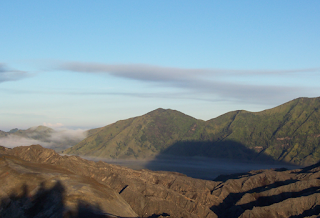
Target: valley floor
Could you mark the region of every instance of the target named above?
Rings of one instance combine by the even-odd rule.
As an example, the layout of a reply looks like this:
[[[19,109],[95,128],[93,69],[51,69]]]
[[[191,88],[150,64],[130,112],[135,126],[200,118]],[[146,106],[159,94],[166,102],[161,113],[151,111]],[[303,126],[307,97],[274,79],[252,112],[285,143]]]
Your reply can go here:
[[[175,156],[175,157],[160,158],[156,158],[151,160],[130,160],[108,159],[99,159],[102,161],[112,164],[128,167],[135,170],[139,170],[146,169],[154,171],[165,171],[178,172],[186,175],[190,177],[195,178],[209,180],[213,180],[220,175],[225,175],[239,173],[245,173],[252,170],[280,168],[295,169],[300,167],[298,166],[286,163],[276,162],[267,162],[247,161],[213,158],[195,157],[197,158],[189,157],[179,157]],[[89,160],[95,160],[95,158],[89,158]]]

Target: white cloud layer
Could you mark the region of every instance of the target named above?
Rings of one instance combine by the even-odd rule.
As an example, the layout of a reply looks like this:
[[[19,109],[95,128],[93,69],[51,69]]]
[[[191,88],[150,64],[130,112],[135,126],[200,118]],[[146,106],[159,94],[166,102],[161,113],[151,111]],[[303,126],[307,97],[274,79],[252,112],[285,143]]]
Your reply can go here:
[[[50,143],[44,142],[38,140],[22,137],[15,135],[11,135],[1,138],[0,139],[0,145],[3,146],[10,148],[16,147],[19,146],[26,146],[34,144],[39,144],[43,146],[44,147],[50,147]]]
[[[39,144],[44,147],[59,150],[63,150],[68,148],[74,145],[87,137],[87,131],[79,129],[77,130],[65,129],[60,131],[54,131],[50,133],[45,137],[43,137],[45,133],[42,135],[36,132],[32,132],[28,133],[24,136],[17,135],[13,134],[0,138],[0,145],[6,147],[11,148],[19,146],[26,146],[34,144]],[[34,139],[38,137],[40,139]]]

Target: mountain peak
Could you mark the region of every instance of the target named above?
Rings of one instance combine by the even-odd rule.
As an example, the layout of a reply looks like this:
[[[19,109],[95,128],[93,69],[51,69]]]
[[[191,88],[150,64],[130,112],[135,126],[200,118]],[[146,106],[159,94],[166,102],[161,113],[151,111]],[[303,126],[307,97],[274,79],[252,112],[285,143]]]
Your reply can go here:
[[[20,129],[16,128],[13,128],[15,129],[11,129],[8,133],[14,133],[18,131]]]
[[[148,113],[158,112],[156,113],[164,113],[162,112],[173,111],[170,109],[158,108],[154,110]]]
[[[191,118],[196,119],[179,111],[170,109],[168,109],[158,108],[154,110],[146,114],[146,115],[157,116],[167,116],[165,117],[172,116],[187,116]]]
[[[55,131],[51,128],[46,126],[40,125],[39,126],[31,127],[28,129],[26,130],[37,131],[41,132],[46,131]]]

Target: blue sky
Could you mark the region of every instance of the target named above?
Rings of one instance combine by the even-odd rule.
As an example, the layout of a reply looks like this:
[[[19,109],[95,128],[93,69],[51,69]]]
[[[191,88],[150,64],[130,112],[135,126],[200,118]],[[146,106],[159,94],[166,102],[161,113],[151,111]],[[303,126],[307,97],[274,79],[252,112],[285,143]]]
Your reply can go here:
[[[178,0],[144,1],[16,1],[0,1],[0,129],[6,131],[16,127],[23,128],[45,124],[52,127],[83,128],[101,127],[118,120],[141,115],[160,107],[178,110],[199,119],[207,120],[232,110],[243,109],[251,111],[258,111],[273,107],[298,97],[320,97],[320,39],[320,1],[182,1]]]

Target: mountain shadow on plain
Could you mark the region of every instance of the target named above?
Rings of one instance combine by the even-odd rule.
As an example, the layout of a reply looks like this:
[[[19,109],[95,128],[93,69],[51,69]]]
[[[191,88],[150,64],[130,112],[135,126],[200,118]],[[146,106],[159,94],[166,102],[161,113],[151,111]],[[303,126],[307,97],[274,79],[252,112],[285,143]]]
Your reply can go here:
[[[226,140],[224,141],[178,141],[171,146],[164,150],[145,166],[146,168],[152,170],[161,170],[178,172],[194,178],[207,179],[211,180],[222,174],[244,173],[251,170],[255,170],[273,168],[292,168],[294,165],[279,161],[274,160],[273,158],[261,152],[259,153],[252,149],[247,148],[246,146],[238,142],[231,140]]]

